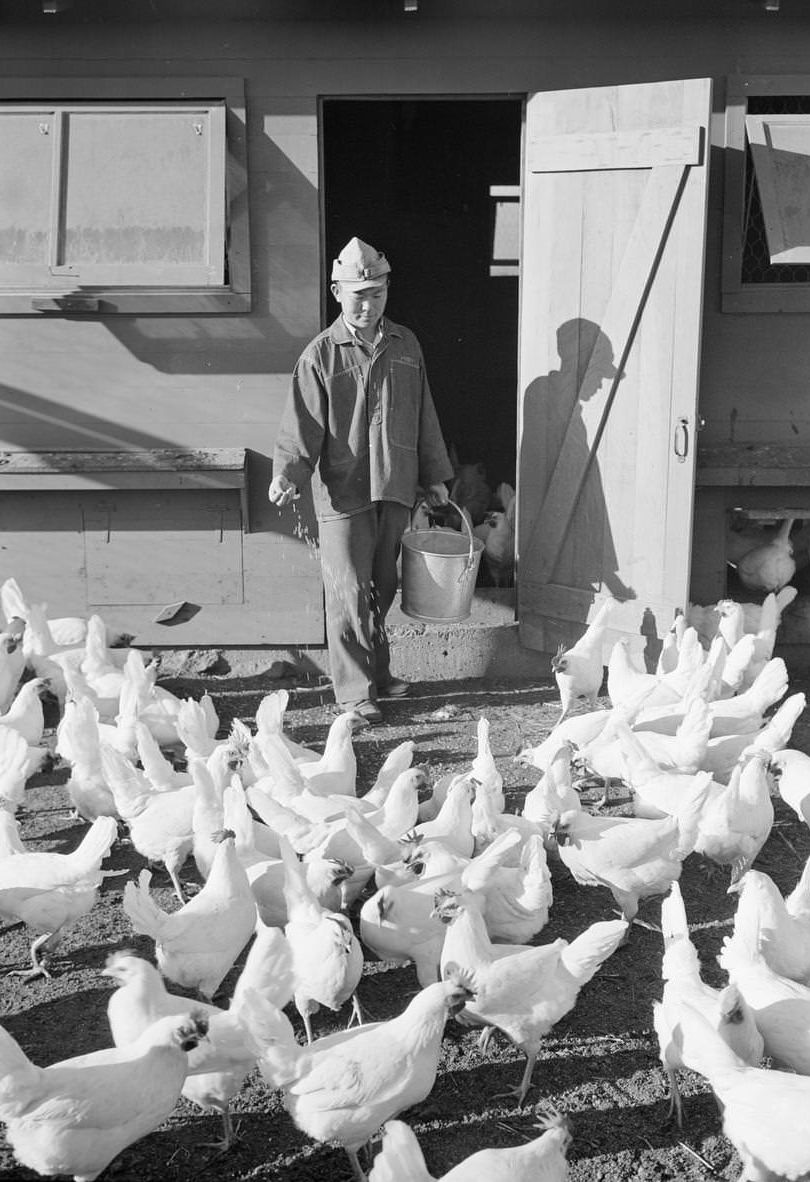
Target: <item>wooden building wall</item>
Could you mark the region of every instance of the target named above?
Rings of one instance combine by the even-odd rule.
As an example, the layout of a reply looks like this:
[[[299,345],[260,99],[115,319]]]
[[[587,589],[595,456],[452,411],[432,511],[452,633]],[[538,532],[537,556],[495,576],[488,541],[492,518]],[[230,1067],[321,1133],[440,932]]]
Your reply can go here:
[[[0,450],[91,450],[249,447],[251,451],[248,496],[250,532],[220,530],[221,539],[197,556],[196,578],[189,579],[181,557],[183,513],[193,513],[201,495],[225,497],[223,512],[239,506],[238,492],[143,492],[146,515],[176,512],[180,531],[140,539],[144,561],[177,567],[175,597],[202,605],[195,617],[169,630],[151,622],[162,603],[103,607],[104,614],[149,644],[318,644],[323,638],[318,565],[312,549],[266,501],[269,460],[292,366],[302,346],[321,327],[324,289],[320,248],[318,96],[518,95],[541,90],[708,75],[715,80],[713,146],[723,145],[725,80],[730,73],[801,73],[810,59],[810,16],[796,0],[783,0],[782,11],[769,14],[759,0],[719,0],[713,3],[591,3],[469,6],[425,0],[414,15],[393,2],[360,6],[300,6],[278,20],[273,5],[233,5],[232,19],[215,19],[229,6],[202,4],[195,10],[135,3],[120,7],[79,0],[67,14],[42,15],[38,2],[17,2],[4,8],[0,66],[5,79],[232,76],[246,79],[253,311],[231,316],[0,317]],[[810,401],[803,397],[810,370],[810,335],[804,315],[730,315],[720,312],[723,193],[722,165],[717,151],[711,178],[701,396],[704,443],[810,441]],[[88,555],[70,508],[71,488],[11,493],[0,488],[0,527],[5,548],[0,577],[15,575],[32,596],[69,611],[86,609]],[[228,574],[219,580],[209,573],[219,560]],[[105,562],[90,553],[100,584]],[[168,599],[173,575],[160,584]]]

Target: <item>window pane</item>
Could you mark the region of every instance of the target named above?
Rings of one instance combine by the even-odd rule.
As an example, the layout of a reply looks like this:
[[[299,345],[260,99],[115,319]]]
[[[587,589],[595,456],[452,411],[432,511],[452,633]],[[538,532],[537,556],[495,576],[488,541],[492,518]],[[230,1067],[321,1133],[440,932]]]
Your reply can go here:
[[[51,194],[52,149],[55,133],[55,120],[51,113],[27,113],[0,111],[0,282],[11,283],[22,282],[31,275],[31,263],[47,268]]]
[[[810,117],[803,115],[749,115],[746,122],[751,155],[754,164],[770,254],[770,263],[810,263],[810,203],[807,196],[810,185]]]
[[[216,279],[193,271],[206,268],[210,246],[209,202],[211,140],[209,112],[107,112],[69,112],[65,133],[63,161],[65,180],[59,266],[75,271],[83,282],[93,282],[98,267],[105,278],[136,282],[146,268],[157,282],[222,282],[222,266]]]

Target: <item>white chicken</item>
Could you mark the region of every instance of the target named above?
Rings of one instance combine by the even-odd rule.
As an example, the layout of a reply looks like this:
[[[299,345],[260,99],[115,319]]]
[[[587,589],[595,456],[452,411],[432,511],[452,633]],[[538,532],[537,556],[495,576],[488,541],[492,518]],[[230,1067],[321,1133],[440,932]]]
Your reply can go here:
[[[8,1032],[0,1026],[0,1119],[6,1124],[6,1134],[18,1162],[44,1176],[71,1174],[77,1182],[92,1182],[124,1148],[157,1128],[173,1111],[188,1070],[188,1055],[206,1035],[206,1021],[187,1002],[184,1013],[172,1015],[148,1026],[137,1040],[124,1047],[108,1048],[41,1067],[35,1066]]]
[[[158,791],[141,770],[136,768],[127,757],[103,743],[101,749],[102,772],[113,795],[118,816],[126,823],[134,847],[147,861],[163,863],[170,877],[176,896],[181,903],[186,902],[178,873],[193,849],[193,813],[198,781],[211,775],[200,761],[195,761],[191,767],[192,780],[183,787],[167,792]]]
[[[414,755],[415,744],[413,740],[405,740],[390,751],[383,762],[371,787],[361,798],[364,804],[376,809],[382,806],[394,784],[400,775],[411,768]]]
[[[522,741],[519,749],[513,758],[513,762],[525,767],[534,767],[544,772],[564,741],[569,742],[577,748],[594,740],[602,731],[611,719],[612,711],[602,708],[567,718],[562,722],[557,724],[543,741],[533,747],[525,745]]]
[[[794,811],[799,820],[810,826],[810,757],[805,752],[788,748],[775,751],[771,757],[770,764],[770,771],[775,780],[778,792],[783,801]]]
[[[15,629],[13,621],[11,628],[0,632],[0,711],[6,711],[11,703],[18,689],[25,667],[26,661],[23,649],[23,631]]]
[[[604,675],[603,647],[605,634],[615,601],[607,598],[599,607],[580,638],[569,649],[561,642],[550,666],[560,693],[561,711],[558,723],[565,718],[576,701],[584,698],[591,709],[595,708]]]
[[[526,1056],[526,1064],[522,1079],[514,1093],[521,1106],[529,1089],[541,1041],[555,1023],[572,1009],[582,988],[627,936],[628,924],[623,919],[594,924],[571,942],[560,939],[551,944],[534,947],[518,947],[492,944],[481,911],[470,898],[448,891],[436,895],[436,915],[448,926],[441,957],[442,974],[460,969],[471,983],[474,995],[467,1003],[465,1014],[472,1022],[500,1029]]]
[[[488,512],[483,522],[472,531],[484,542],[483,560],[490,577],[493,586],[500,587],[511,586],[514,578],[515,548],[515,523],[516,501],[514,491],[502,510],[492,510]]]
[[[293,985],[295,1005],[303,1020],[308,1044],[312,1042],[311,1014],[323,1006],[337,1012],[351,997],[354,1019],[362,1020],[356,991],[363,970],[363,952],[347,916],[322,907],[308,885],[303,867],[288,842],[282,837],[280,842],[285,871],[284,894],[286,900],[288,920],[284,931],[292,954]]]
[[[521,834],[515,830],[500,836],[481,853],[471,860],[462,857],[438,843],[416,846],[417,852],[409,862],[410,880],[403,883],[389,883],[364,902],[360,910],[359,927],[361,942],[382,959],[401,962],[414,961],[418,982],[423,986],[438,980],[441,951],[445,936],[445,927],[433,913],[434,897],[437,891],[445,889],[473,891],[486,914],[490,889],[493,893],[493,924],[508,923],[517,918],[514,909],[501,907],[501,888],[523,894],[519,880],[508,874],[502,879],[501,873],[510,869],[502,864],[521,841]],[[542,925],[542,908],[546,897],[541,884],[535,896],[536,882],[525,882],[528,903],[536,899],[539,910],[529,922]],[[526,876],[530,876],[537,866],[526,865]]]
[[[775,973],[768,965],[754,938],[749,938],[740,928],[731,938],[725,937],[718,961],[749,1006],[764,1041],[764,1052],[780,1065],[803,1075],[810,1075],[810,987]]]
[[[272,734],[280,738],[290,753],[297,762],[316,762],[319,758],[318,754],[307,747],[290,739],[283,729],[284,715],[288,706],[289,696],[287,690],[277,690],[265,696],[260,703],[255,715],[255,720],[257,728],[256,741],[260,748],[263,736]]]
[[[630,641],[628,637],[621,637],[614,645],[610,653],[607,668],[607,693],[613,707],[628,705],[637,701],[640,707],[642,701],[648,707],[677,703],[682,695],[674,684],[669,684],[665,678],[639,669],[634,662],[630,653]]]
[[[597,817],[584,812],[580,806],[560,813],[554,831],[561,859],[579,884],[609,888],[624,918],[630,922],[635,916],[641,898],[665,893],[680,876],[684,859],[693,850],[703,809],[708,792],[708,784],[698,786],[675,815],[657,820],[616,817]]]
[[[473,832],[473,803],[475,789],[470,774],[456,776],[450,785],[444,802],[435,820],[418,823],[413,832],[424,842],[438,841],[453,851],[465,857],[471,857],[475,847],[475,838]]]
[[[141,871],[137,887],[131,882],[125,883],[123,907],[135,931],[155,940],[157,965],[165,976],[186,988],[197,989],[205,999],[210,1000],[253,933],[257,916],[255,902],[246,873],[237,856],[232,832],[224,831],[208,878],[199,893],[177,911],[168,914],[155,903],[149,892],[150,871]]]
[[[269,1070],[263,1061],[259,1069],[271,1085],[285,1087],[285,1105],[297,1127],[319,1142],[336,1141],[347,1151],[356,1180],[366,1182],[357,1153],[387,1120],[424,1099],[433,1087],[437,1072],[443,1031],[448,1016],[459,1012],[472,995],[460,974],[422,989],[400,1015],[386,1022],[371,1023],[321,1038],[305,1048],[290,1046],[286,1069]]]
[[[563,1182],[568,1177],[567,1150],[572,1141],[567,1122],[559,1113],[540,1109],[535,1123],[541,1134],[522,1145],[483,1149],[470,1155],[438,1180],[429,1173],[416,1137],[407,1124],[393,1120],[385,1125],[381,1147],[368,1178],[368,1182],[479,1182],[482,1178],[490,1182]]]
[[[100,867],[117,837],[117,825],[112,817],[100,817],[95,820],[77,848],[69,854],[50,852],[26,851],[0,860],[0,916],[15,922],[22,922],[40,934],[31,945],[32,969],[22,974],[27,980],[42,976],[49,977],[48,956],[55,951],[69,928],[92,908],[105,873]]]
[[[772,753],[789,745],[794,725],[806,707],[806,695],[800,692],[791,695],[782,702],[776,711],[760,730],[708,739],[705,755],[700,764],[702,770],[710,771],[716,780],[724,780],[728,778],[742,755],[748,747],[757,747]]]
[[[790,540],[790,534],[795,518],[785,518],[767,542],[753,548],[736,561],[736,571],[741,581],[748,589],[756,591],[775,592],[779,591],[791,581],[796,571],[796,565]]]
[[[810,1169],[810,1137],[806,1117],[810,1096],[810,1078],[786,1072],[750,1066],[737,1056],[696,1009],[684,1004],[673,1034],[684,1065],[706,1077],[720,1104],[724,1131],[744,1163],[740,1182],[762,1182],[766,1179],[798,1179],[806,1177]]]
[[[40,694],[47,686],[42,678],[32,678],[20,687],[7,710],[0,715],[0,726],[10,727],[19,733],[26,742],[29,748],[35,748],[41,746],[45,725],[45,719]]]
[[[670,1084],[670,1116],[675,1112],[678,1125],[682,1125],[682,1103],[676,1073],[682,1065],[674,1033],[683,1003],[688,1003],[699,1011],[739,1057],[753,1066],[761,1061],[764,1048],[762,1036],[757,1027],[755,1016],[737,986],[733,983],[722,989],[715,989],[702,980],[697,951],[690,939],[685,908],[678,882],[673,882],[669,894],[661,902],[661,924],[664,946],[662,973],[664,984],[662,1001],[655,1011],[655,1027],[662,1063]]]
[[[29,774],[29,749],[23,737],[14,729],[7,727],[0,727],[0,807],[16,809],[22,804],[25,793],[25,787]]]
[[[525,795],[522,813],[523,817],[538,825],[546,836],[550,835],[560,813],[572,808],[576,808],[579,798],[573,786],[571,772],[571,764],[574,748],[570,742],[564,740],[550,761],[544,774],[535,786]]]
[[[805,912],[810,866],[809,861],[793,894],[785,899],[772,879],[763,872],[749,870],[734,887],[738,894],[738,901],[734,919],[734,937],[760,952],[774,972],[799,982],[810,984],[810,920]]]
[[[188,1072],[181,1094],[205,1109],[213,1109],[222,1115],[224,1138],[219,1148],[228,1149],[234,1137],[229,1105],[262,1054],[267,1039],[277,1039],[279,1026],[288,1022],[273,1004],[248,988],[235,995],[228,1010],[202,1003],[195,1007],[207,1023],[207,1038],[188,1054]],[[189,999],[168,992],[157,969],[143,958],[124,951],[109,956],[103,974],[118,983],[107,1004],[107,1016],[115,1045],[120,1047],[135,1042],[152,1023],[171,1015],[181,1015],[188,1011]],[[276,973],[283,972],[282,964],[277,964]],[[287,963],[286,973],[289,980],[292,974]]]
[[[707,857],[720,866],[731,866],[731,883],[737,881],[750,868],[769,836],[774,819],[769,770],[770,752],[759,748],[754,748],[740,758],[724,791],[712,793],[699,820],[695,851]]]
[[[298,764],[298,770],[305,780],[311,792],[321,796],[356,795],[357,763],[352,741],[353,727],[357,717],[351,710],[336,717],[329,729],[323,755],[317,761],[305,761]]]
[[[57,750],[70,764],[70,774],[66,786],[68,795],[77,814],[90,823],[99,816],[119,817],[115,799],[108,785],[102,763],[102,759],[98,712],[91,700],[86,697],[76,700],[68,699],[58,732]]]

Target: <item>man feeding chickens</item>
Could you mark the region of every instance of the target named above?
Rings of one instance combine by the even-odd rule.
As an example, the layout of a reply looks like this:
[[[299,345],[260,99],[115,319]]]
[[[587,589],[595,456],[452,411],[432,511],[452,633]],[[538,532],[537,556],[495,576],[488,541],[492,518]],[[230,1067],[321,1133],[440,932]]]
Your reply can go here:
[[[405,696],[409,686],[391,675],[385,619],[396,593],[399,546],[419,487],[431,505],[445,504],[449,498],[445,482],[453,477],[426,375],[421,348],[412,331],[384,317],[391,267],[384,255],[355,236],[333,262],[331,291],[342,310],[336,321],[311,341],[297,362],[274,453],[273,478],[268,491],[269,500],[280,507],[288,505],[312,477],[325,590],[327,642],[336,701],[341,710],[354,710],[362,727],[383,722],[377,699]]]

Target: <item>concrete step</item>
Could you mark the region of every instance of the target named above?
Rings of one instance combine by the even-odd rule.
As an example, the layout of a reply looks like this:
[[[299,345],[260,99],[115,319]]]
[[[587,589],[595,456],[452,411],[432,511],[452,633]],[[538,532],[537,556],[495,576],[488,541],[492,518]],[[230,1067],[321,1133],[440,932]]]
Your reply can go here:
[[[547,678],[550,674],[548,656],[522,647],[519,642],[514,589],[479,588],[474,595],[470,617],[461,623],[443,625],[422,623],[404,614],[398,597],[388,616],[388,628],[392,657],[392,669],[395,675],[410,681],[442,681],[485,677],[519,681]],[[228,671],[238,676],[266,675],[269,679],[307,676],[315,678],[329,675],[328,651],[324,645],[303,647],[212,650],[158,650],[161,676],[185,676],[207,672]]]

